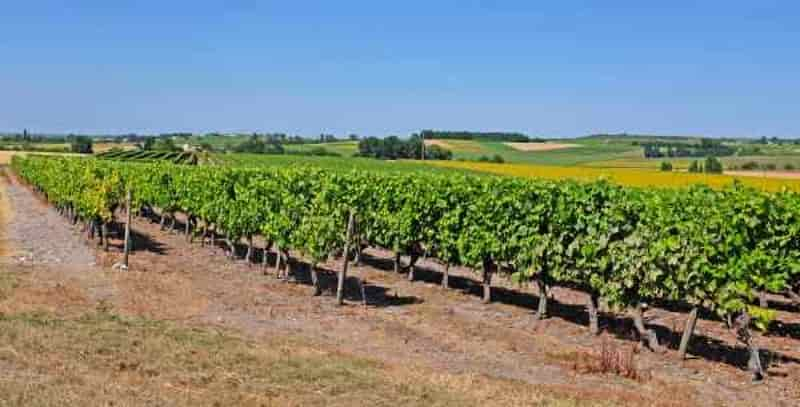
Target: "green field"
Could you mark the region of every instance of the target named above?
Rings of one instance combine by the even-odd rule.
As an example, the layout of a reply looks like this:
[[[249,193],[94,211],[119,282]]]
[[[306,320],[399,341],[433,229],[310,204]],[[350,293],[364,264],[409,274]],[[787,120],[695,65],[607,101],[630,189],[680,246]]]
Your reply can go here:
[[[675,170],[686,170],[693,161],[702,161],[703,157],[657,158],[645,158],[642,147],[638,143],[653,141],[684,142],[688,144],[698,139],[685,138],[647,137],[608,137],[588,137],[558,140],[566,144],[572,144],[577,146],[562,149],[546,151],[521,151],[500,142],[491,142],[468,140],[447,140],[435,141],[453,152],[455,160],[473,161],[485,157],[490,158],[498,154],[506,163],[603,168],[631,168],[658,169],[662,162],[671,162]],[[800,169],[800,146],[789,144],[757,145],[761,152],[757,155],[731,156],[719,158],[726,169],[740,168],[743,164],[753,162],[763,165],[774,165],[777,170],[789,168]],[[745,141],[730,141],[726,144],[735,146],[746,145]]]
[[[466,170],[443,168],[431,166],[419,161],[402,161],[378,160],[369,158],[351,157],[344,159],[340,157],[288,155],[246,154],[221,153],[211,156],[212,161],[222,165],[253,166],[276,167],[311,165],[322,168],[331,169],[357,170],[368,172],[424,172],[428,173],[435,172],[466,172]]]
[[[500,142],[492,142],[468,140],[444,140],[439,142],[444,143],[443,147],[452,151],[456,160],[477,160],[483,157],[501,156],[505,162],[514,163],[522,163],[546,165],[577,165],[597,161],[618,159],[642,150],[637,146],[633,146],[629,143],[608,142],[586,138],[585,139],[563,140],[564,143],[573,144],[578,146],[556,150],[546,151],[522,151]]]
[[[322,148],[329,152],[335,153],[346,158],[352,156],[358,152],[358,142],[354,141],[341,141],[339,142],[307,144],[288,144],[284,145],[284,149],[288,152],[309,152],[315,149]]]

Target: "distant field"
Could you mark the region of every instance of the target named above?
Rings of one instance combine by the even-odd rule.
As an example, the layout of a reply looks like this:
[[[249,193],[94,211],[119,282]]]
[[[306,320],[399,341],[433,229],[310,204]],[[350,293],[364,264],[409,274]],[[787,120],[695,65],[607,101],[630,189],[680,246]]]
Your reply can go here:
[[[551,141],[543,143],[517,143],[493,142],[470,140],[426,140],[426,144],[439,146],[452,151],[456,160],[477,160],[483,157],[490,158],[496,155],[502,157],[505,162],[514,163],[525,163],[547,165],[577,165],[597,161],[617,159],[636,153],[642,149],[628,143],[608,143],[603,140],[589,139],[577,139],[566,142]]]
[[[747,176],[739,176],[698,174],[682,172],[663,172],[656,170],[652,170],[629,168],[606,168],[568,167],[522,164],[502,164],[450,161],[430,161],[431,165],[441,167],[475,171],[493,174],[548,179],[572,179],[580,181],[590,181],[600,179],[607,179],[613,182],[629,186],[666,188],[687,186],[697,184],[704,184],[717,188],[732,184],[734,180],[738,180],[747,185],[766,191],[778,191],[784,188],[800,192],[800,180],[795,180],[771,178],[758,178]]]
[[[4,149],[21,149],[32,148],[38,150],[44,151],[59,152],[65,152],[69,151],[70,145],[66,143],[31,143],[29,144],[11,143],[4,142],[0,144]]]
[[[113,149],[130,150],[136,149],[135,144],[131,143],[93,143],[93,150],[95,153],[99,153],[111,150]]]
[[[25,155],[29,154],[46,155],[54,155],[77,156],[81,154],[67,153],[45,152],[31,152],[9,151],[0,151],[0,165],[6,165],[10,163],[11,159],[15,155]]]
[[[638,154],[611,160],[607,160],[595,161],[582,164],[582,166],[602,168],[631,168],[654,169],[659,168],[662,162],[670,162],[674,169],[683,170],[687,169],[693,161],[703,162],[705,158],[655,158],[647,159]],[[760,165],[773,164],[777,170],[784,170],[788,164],[796,169],[800,169],[800,154],[796,155],[749,156],[731,157],[722,157],[720,158],[726,171],[733,166],[740,167],[744,164],[750,162],[755,162]]]
[[[435,140],[425,140],[425,145],[434,145],[450,151],[454,153],[458,157],[462,154],[486,154],[487,152],[481,142],[470,140]]]
[[[316,148],[322,148],[330,152],[333,152],[345,157],[350,157],[358,152],[358,141],[342,141],[340,142],[305,144],[285,144],[284,149],[288,151],[298,151],[303,152],[312,150]]]
[[[311,165],[326,169],[389,172],[464,172],[464,170],[430,166],[421,161],[406,161],[378,160],[369,158],[351,157],[344,159],[340,157],[327,157],[292,155],[244,154],[229,154],[215,154],[210,157],[212,161],[224,165],[264,166]]]
[[[529,143],[517,142],[506,142],[504,144],[515,149],[516,150],[530,152],[530,151],[537,152],[549,151],[566,149],[571,148],[581,147],[583,145],[571,143],[559,143],[551,142],[535,143],[527,142]]]

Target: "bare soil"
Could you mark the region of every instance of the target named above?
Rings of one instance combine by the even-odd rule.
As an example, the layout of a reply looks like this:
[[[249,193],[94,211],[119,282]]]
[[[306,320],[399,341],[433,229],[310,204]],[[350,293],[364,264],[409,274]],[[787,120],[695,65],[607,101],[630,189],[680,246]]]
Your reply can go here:
[[[111,271],[111,266],[121,258],[120,227],[115,228],[110,251],[105,253],[17,181],[4,181],[11,208],[6,227],[8,239],[34,254],[12,256],[16,270],[27,267],[25,282],[29,295],[14,303],[12,312],[52,304],[52,312],[103,306],[125,316],[165,321],[188,327],[201,327],[235,332],[256,343],[267,343],[274,338],[297,337],[313,349],[375,361],[400,375],[408,375],[408,369],[439,373],[451,378],[478,377],[482,379],[458,390],[498,395],[499,389],[523,387],[559,400],[566,398],[577,403],[680,406],[687,405],[761,405],[794,406],[800,399],[800,313],[780,297],[770,298],[778,316],[768,335],[758,335],[757,342],[768,350],[769,376],[764,383],[753,384],[745,369],[747,354],[721,322],[701,314],[689,361],[678,361],[676,349],[687,312],[678,305],[663,304],[648,311],[646,320],[669,348],[664,355],[641,349],[629,319],[605,313],[601,321],[603,335],[593,337],[587,332],[586,294],[564,287],[554,287],[550,318],[539,322],[532,317],[539,299],[535,290],[496,277],[493,304],[482,304],[478,276],[465,269],[450,270],[451,289],[441,288],[442,267],[431,261],[420,262],[414,282],[392,271],[390,252],[368,249],[363,264],[352,268],[346,286],[346,306],[335,306],[335,271],[341,266],[340,258],[323,265],[324,296],[312,297],[307,269],[300,267],[293,282],[280,281],[257,265],[226,257],[224,248],[191,244],[178,232],[162,231],[153,219],[137,218],[133,222],[134,248],[130,272]],[[602,349],[609,349],[633,361],[624,370],[635,370],[636,375],[612,374],[598,368]],[[363,306],[357,279],[365,281],[368,306]],[[485,405],[508,405],[510,401],[495,397],[481,402]],[[427,372],[419,376],[421,382],[431,380]],[[262,253],[257,251],[254,261],[260,262]],[[0,381],[4,363],[0,356]]]

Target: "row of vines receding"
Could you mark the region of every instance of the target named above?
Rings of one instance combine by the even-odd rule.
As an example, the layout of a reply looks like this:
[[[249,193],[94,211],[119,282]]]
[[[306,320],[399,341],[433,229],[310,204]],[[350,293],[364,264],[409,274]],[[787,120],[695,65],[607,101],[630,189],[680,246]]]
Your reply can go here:
[[[314,167],[270,168],[189,167],[161,163],[141,164],[74,158],[30,157],[15,157],[12,166],[16,173],[44,194],[51,203],[85,221],[104,225],[111,220],[128,187],[133,191],[134,208],[158,208],[163,214],[183,213],[206,234],[212,228],[230,242],[261,236],[285,261],[290,252],[300,253],[314,267],[348,246],[358,248],[366,244],[410,256],[412,264],[423,255],[447,265],[468,267],[481,272],[488,301],[492,274],[503,273],[518,282],[536,282],[543,294],[553,285],[566,284],[586,291],[591,331],[597,333],[597,308],[600,298],[612,309],[631,312],[636,329],[650,349],[659,350],[658,337],[643,324],[644,304],[653,301],[679,301],[692,306],[683,343],[691,336],[698,307],[717,313],[750,349],[753,371],[761,376],[758,350],[748,330],[751,324],[764,329],[774,313],[755,305],[759,292],[783,293],[797,299],[800,278],[800,195],[790,192],[766,193],[736,185],[719,191],[699,186],[672,190],[650,190],[626,188],[603,182],[588,183],[558,182],[469,176],[461,174],[389,174],[322,170]],[[356,214],[358,221],[350,242],[345,242],[349,213]],[[547,316],[547,295],[540,295],[538,317]]]

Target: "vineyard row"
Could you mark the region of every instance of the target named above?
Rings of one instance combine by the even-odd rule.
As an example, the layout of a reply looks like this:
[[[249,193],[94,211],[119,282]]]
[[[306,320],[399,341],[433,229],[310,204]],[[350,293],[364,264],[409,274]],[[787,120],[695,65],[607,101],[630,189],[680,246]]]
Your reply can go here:
[[[291,249],[311,263],[312,276],[316,278],[316,266],[328,258],[367,245],[389,249],[396,253],[396,265],[401,255],[410,256],[410,269],[420,257],[435,258],[447,266],[465,266],[481,272],[486,301],[490,300],[492,275],[503,273],[518,282],[536,282],[540,293],[538,317],[547,316],[547,291],[552,285],[567,284],[586,291],[591,332],[598,333],[597,308],[601,297],[613,310],[629,310],[641,337],[653,350],[660,348],[654,331],[645,328],[642,304],[653,301],[678,301],[692,305],[680,351],[684,354],[700,307],[715,311],[750,349],[753,370],[759,376],[758,350],[748,329],[751,322],[763,330],[774,313],[753,303],[759,292],[786,293],[796,299],[800,272],[800,195],[791,192],[765,193],[737,185],[721,190],[698,187],[668,190],[626,188],[603,182],[586,183],[527,180],[463,175],[386,174],[322,170],[314,167],[282,168],[189,167],[166,164],[123,163],[90,159],[16,156],[11,167],[57,207],[92,225],[107,225],[130,188],[135,208],[157,207],[164,213],[183,212],[202,233],[222,233],[229,243],[261,236],[286,264]],[[347,223],[353,213],[356,227]]]

